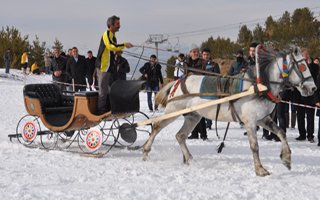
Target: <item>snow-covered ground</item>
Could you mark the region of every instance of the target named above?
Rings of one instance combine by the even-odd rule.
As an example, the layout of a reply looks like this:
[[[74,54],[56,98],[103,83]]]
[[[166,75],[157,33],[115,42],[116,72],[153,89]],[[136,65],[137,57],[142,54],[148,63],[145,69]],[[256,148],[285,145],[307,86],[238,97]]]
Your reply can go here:
[[[0,199],[142,199],[190,199],[194,200],[215,199],[320,199],[320,146],[306,142],[296,142],[294,138],[298,136],[297,129],[288,129],[287,137],[292,151],[292,168],[291,172],[281,164],[280,155],[280,143],[260,139],[262,134],[261,129],[258,133],[261,160],[265,167],[272,175],[265,177],[256,177],[254,170],[252,154],[246,137],[237,123],[232,123],[226,142],[226,146],[221,154],[216,153],[216,148],[220,143],[213,130],[208,132],[209,141],[195,140],[188,140],[188,145],[194,158],[189,166],[183,165],[181,152],[174,135],[182,123],[182,118],[180,118],[161,132],[156,139],[151,152],[149,161],[143,162],[141,150],[137,151],[113,148],[108,155],[102,158],[92,158],[82,157],[77,154],[58,151],[46,151],[38,149],[31,149],[9,141],[7,135],[15,133],[16,126],[20,118],[26,114],[24,107],[22,91],[25,83],[49,82],[52,77],[31,75],[24,77],[19,71],[11,70],[12,75],[6,76],[3,69],[0,69],[0,103],[1,107],[0,122]],[[146,100],[146,93],[140,93],[141,110],[149,115]],[[220,134],[224,133],[225,123],[219,123]],[[138,137],[138,142],[142,142],[146,137]],[[316,122],[316,134],[318,129]]]

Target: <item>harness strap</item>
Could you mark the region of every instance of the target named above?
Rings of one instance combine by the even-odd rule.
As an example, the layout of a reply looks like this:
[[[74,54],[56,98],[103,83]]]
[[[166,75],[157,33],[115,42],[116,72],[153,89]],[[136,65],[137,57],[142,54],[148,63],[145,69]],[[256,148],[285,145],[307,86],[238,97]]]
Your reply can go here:
[[[267,94],[268,99],[273,102],[275,103],[279,103],[280,102],[280,98],[276,96],[273,95],[271,91],[268,91]]]
[[[187,90],[186,83],[186,78],[182,78],[184,79],[181,79],[180,84],[181,89],[184,95],[185,94],[189,94],[189,91]]]
[[[175,83],[172,90],[169,95],[170,98],[174,96],[174,94],[176,91],[180,83],[181,79],[178,79]]]
[[[242,125],[243,123],[240,118],[238,114],[235,109],[234,105],[234,101],[229,101],[229,106],[231,110],[231,114],[234,121],[237,121],[241,123]]]
[[[220,109],[221,104],[218,104],[217,107],[216,113],[215,128],[217,138],[220,139],[220,137],[218,133],[217,123],[218,119],[218,117]]]

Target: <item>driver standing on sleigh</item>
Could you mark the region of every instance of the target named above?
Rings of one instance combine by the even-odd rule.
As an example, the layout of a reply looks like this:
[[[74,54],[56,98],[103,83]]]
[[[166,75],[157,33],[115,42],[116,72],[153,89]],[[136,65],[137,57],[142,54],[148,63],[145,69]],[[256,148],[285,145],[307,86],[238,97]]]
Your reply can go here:
[[[99,88],[98,109],[98,113],[103,114],[111,109],[110,105],[109,98],[110,87],[113,82],[113,74],[115,71],[115,65],[114,67],[115,59],[115,51],[119,51],[125,48],[130,48],[134,46],[128,42],[118,44],[115,35],[115,33],[119,31],[120,27],[120,18],[114,15],[109,17],[107,21],[108,30],[103,33],[101,39],[97,56],[96,61],[96,67],[99,68]]]

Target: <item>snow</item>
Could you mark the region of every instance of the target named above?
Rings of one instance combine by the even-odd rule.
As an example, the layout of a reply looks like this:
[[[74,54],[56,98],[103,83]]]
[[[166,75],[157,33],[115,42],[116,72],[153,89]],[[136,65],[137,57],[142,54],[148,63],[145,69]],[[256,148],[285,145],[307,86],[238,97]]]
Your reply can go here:
[[[77,154],[59,151],[49,151],[27,148],[15,142],[10,142],[7,135],[15,133],[16,126],[20,118],[26,114],[24,107],[22,91],[24,84],[31,83],[50,82],[51,77],[47,75],[35,75],[23,76],[20,71],[12,70],[9,76],[4,73],[4,69],[0,69],[1,112],[0,119],[0,195],[1,199],[137,199],[141,200],[146,199],[191,199],[195,200],[216,199],[319,199],[318,192],[320,185],[320,148],[314,143],[294,141],[298,134],[297,129],[288,129],[287,138],[292,151],[292,168],[290,172],[282,163],[279,157],[281,148],[280,143],[262,140],[262,129],[258,133],[261,160],[264,166],[272,175],[265,177],[259,177],[255,175],[252,155],[247,138],[237,123],[232,123],[222,154],[217,154],[216,149],[221,141],[216,136],[213,130],[208,132],[209,141],[195,140],[188,140],[187,143],[194,158],[189,166],[182,164],[182,154],[174,135],[182,124],[182,118],[180,118],[163,130],[158,136],[155,141],[148,161],[142,161],[142,150],[131,150],[114,148],[103,158],[92,158],[82,157]],[[141,110],[152,117],[148,111],[145,93],[140,93]],[[220,135],[224,134],[225,123],[218,123]],[[138,143],[144,143],[146,136],[138,136]],[[316,117],[316,134],[318,130]]]

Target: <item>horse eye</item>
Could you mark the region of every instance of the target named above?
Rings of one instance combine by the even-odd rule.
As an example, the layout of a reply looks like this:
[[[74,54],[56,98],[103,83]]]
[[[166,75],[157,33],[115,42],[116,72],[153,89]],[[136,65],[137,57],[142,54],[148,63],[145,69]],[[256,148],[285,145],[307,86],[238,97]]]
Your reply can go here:
[[[304,64],[299,64],[299,71],[302,72],[306,71],[306,65]]]

